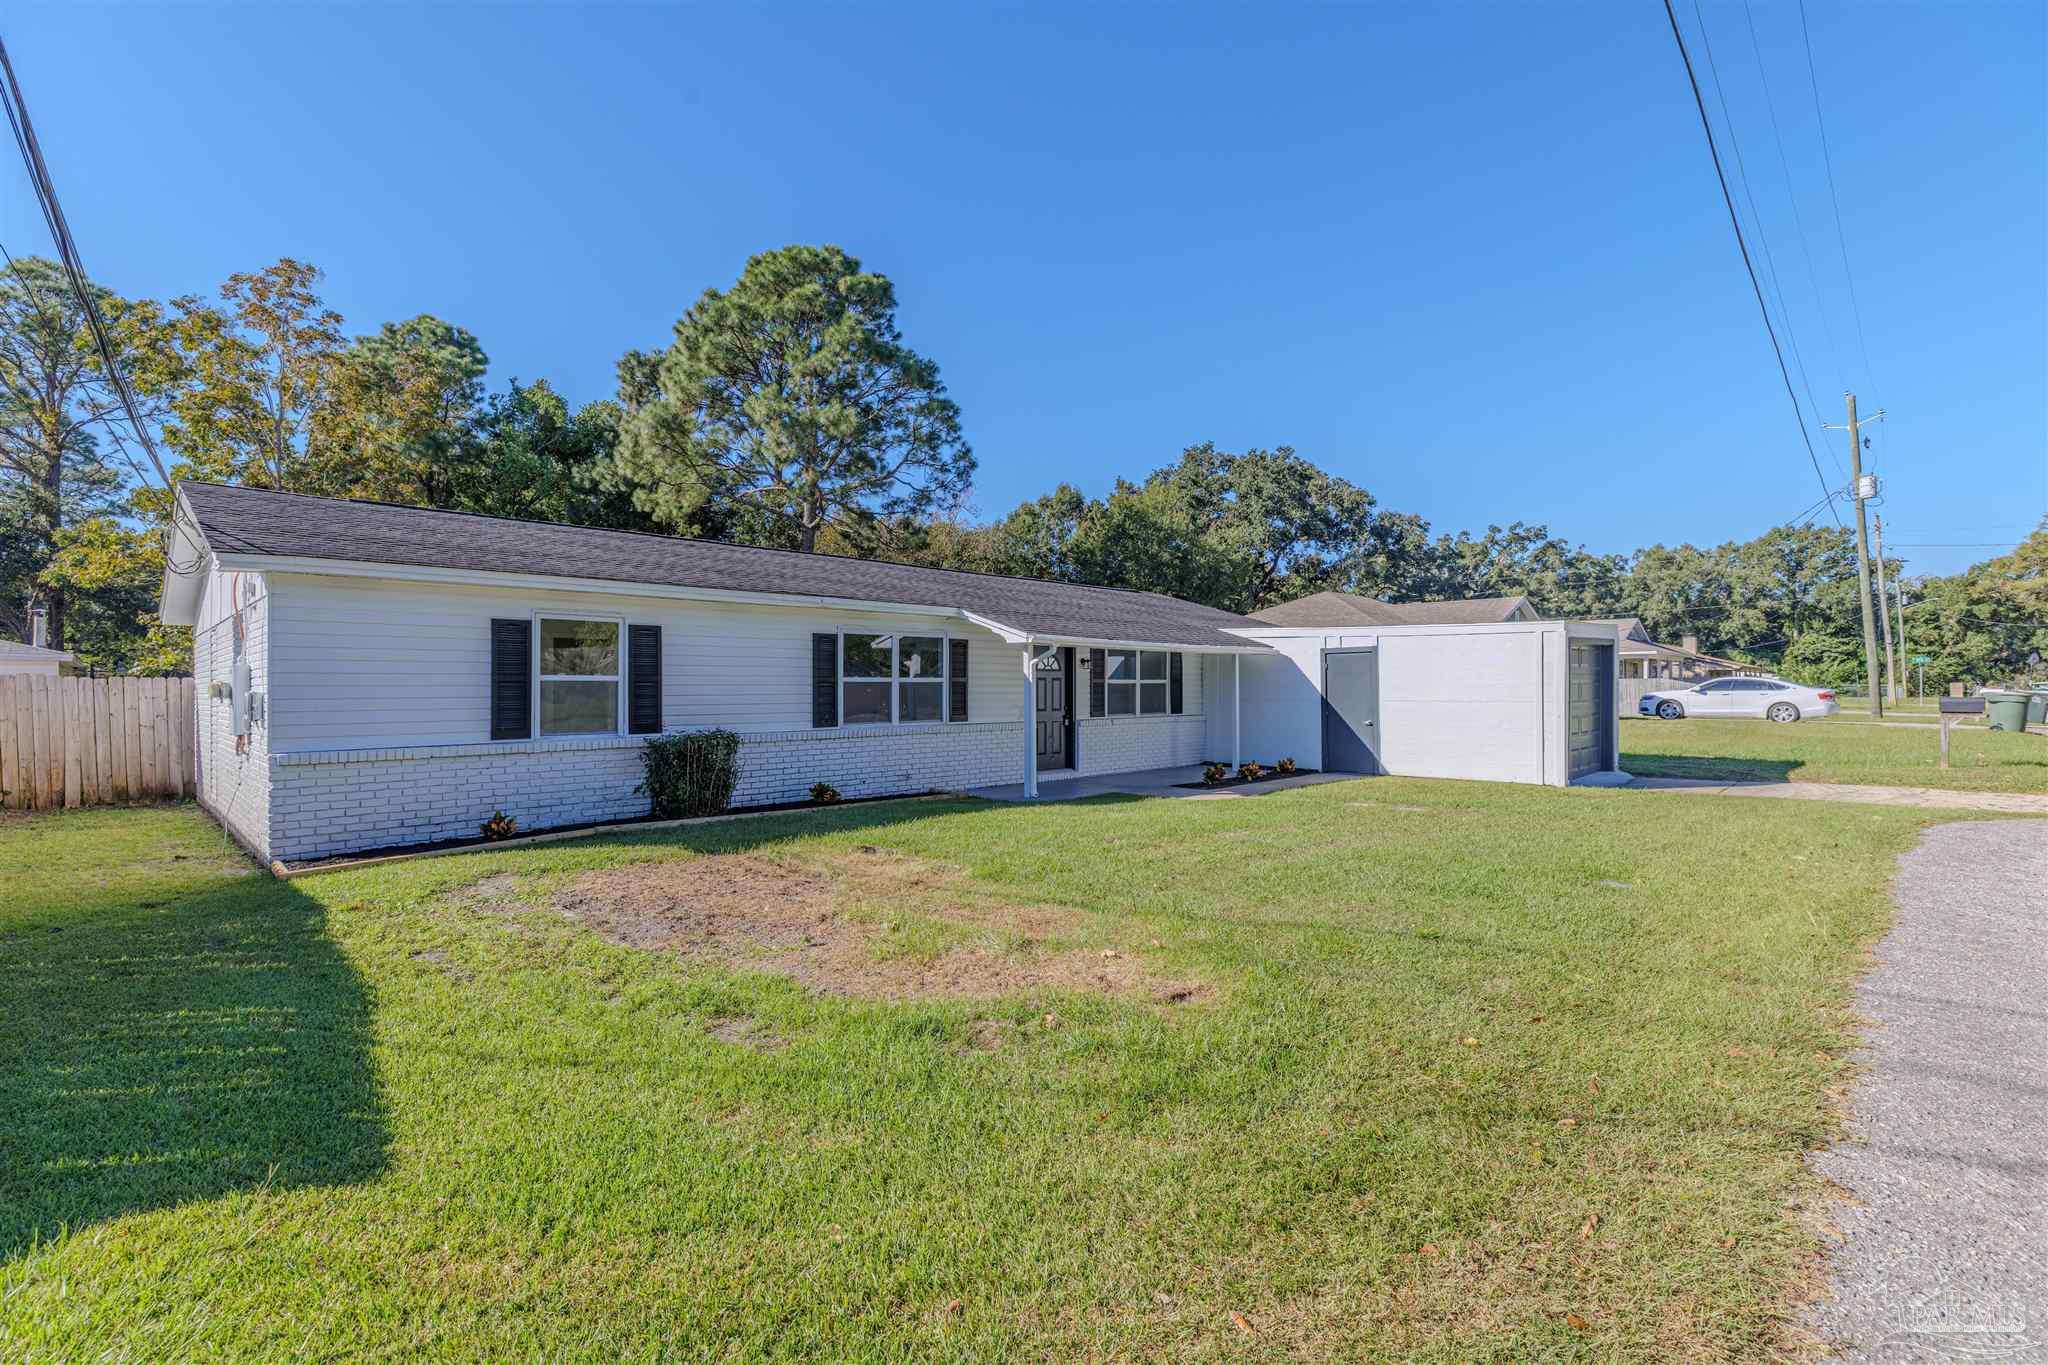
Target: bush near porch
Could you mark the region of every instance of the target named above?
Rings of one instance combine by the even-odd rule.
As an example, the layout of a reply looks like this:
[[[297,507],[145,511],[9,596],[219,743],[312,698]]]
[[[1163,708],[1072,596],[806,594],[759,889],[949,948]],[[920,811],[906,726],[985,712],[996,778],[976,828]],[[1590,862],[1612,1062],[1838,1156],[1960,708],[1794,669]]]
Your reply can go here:
[[[1701,802],[1673,822],[1668,797],[1374,778],[1227,802],[1107,800],[1035,807],[932,799],[470,854],[281,882],[255,874],[191,807],[76,812],[0,821],[0,1356],[30,1358],[1071,1358],[1758,1359],[1777,1349],[1818,1237],[1806,1214],[1821,1195],[1800,1154],[1826,1138],[1852,1040],[1847,988],[1888,917],[1885,880],[1930,813],[1833,805],[1788,821],[1750,801]],[[900,892],[840,904],[900,981],[955,952],[1030,956],[1037,936],[1151,979],[1202,983],[1191,1004],[1143,991],[1030,990],[992,1001],[940,994],[881,1001],[820,992],[740,962],[623,945],[562,908],[586,874],[631,883],[630,864],[724,852],[798,866],[886,858]]]

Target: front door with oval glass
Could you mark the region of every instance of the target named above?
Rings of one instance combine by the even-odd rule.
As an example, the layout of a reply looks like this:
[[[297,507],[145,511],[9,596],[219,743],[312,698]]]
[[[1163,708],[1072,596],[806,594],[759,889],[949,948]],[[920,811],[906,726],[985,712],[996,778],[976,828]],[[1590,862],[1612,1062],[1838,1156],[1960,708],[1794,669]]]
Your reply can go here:
[[[1070,767],[1072,762],[1071,725],[1074,651],[1069,647],[1041,648],[1034,657],[1033,677],[1036,737],[1037,766],[1040,771]]]

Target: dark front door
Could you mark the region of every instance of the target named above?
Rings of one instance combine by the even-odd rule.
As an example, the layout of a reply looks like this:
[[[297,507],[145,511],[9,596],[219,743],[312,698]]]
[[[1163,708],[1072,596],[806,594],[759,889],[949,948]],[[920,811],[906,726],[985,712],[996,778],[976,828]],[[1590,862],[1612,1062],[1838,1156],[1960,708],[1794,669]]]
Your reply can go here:
[[[1037,765],[1040,771],[1071,767],[1070,725],[1073,661],[1073,651],[1070,647],[1043,650],[1034,661],[1033,683],[1035,694]]]
[[[1377,652],[1368,650],[1327,651],[1324,655],[1323,740],[1323,766],[1326,771],[1376,774],[1382,771],[1379,756],[1377,677]]]

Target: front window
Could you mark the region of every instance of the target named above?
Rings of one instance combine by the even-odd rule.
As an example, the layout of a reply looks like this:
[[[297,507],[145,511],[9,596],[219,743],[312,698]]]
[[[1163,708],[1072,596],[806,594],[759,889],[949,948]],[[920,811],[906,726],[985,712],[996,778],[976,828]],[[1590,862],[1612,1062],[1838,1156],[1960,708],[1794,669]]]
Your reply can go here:
[[[1169,710],[1168,682],[1169,676],[1168,654],[1164,651],[1108,650],[1105,657],[1104,713],[1110,716],[1165,715]]]
[[[943,721],[945,704],[946,646],[944,638],[935,636],[847,633],[841,635],[842,723],[852,725]]]
[[[539,733],[543,736],[615,733],[618,728],[620,680],[620,625],[614,621],[544,618],[539,621]]]

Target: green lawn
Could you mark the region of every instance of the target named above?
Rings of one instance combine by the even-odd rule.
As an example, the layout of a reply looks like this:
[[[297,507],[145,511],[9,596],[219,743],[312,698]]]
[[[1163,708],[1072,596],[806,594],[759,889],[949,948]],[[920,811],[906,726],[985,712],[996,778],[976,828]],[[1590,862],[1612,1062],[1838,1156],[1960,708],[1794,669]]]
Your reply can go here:
[[[1780,726],[1764,720],[1691,718],[1675,722],[1629,719],[1620,721],[1621,767],[1639,776],[1698,777],[1725,780],[1782,780],[1910,786],[2005,792],[2048,792],[2048,736],[1992,731],[1979,727],[1955,728],[1951,736],[1951,768],[1939,769],[1939,731],[1934,727],[1802,722]]]
[[[403,863],[282,883],[250,870],[190,806],[0,819],[0,1357],[7,1359],[1074,1359],[1756,1360],[1783,1346],[1820,1193],[1800,1154],[1826,1139],[1852,1041],[1848,989],[1889,916],[1885,881],[1930,812],[1817,804],[1792,822],[1761,803],[1665,797],[1382,778],[1211,803],[1116,800],[1038,807],[912,801]],[[813,993],[780,976],[616,945],[560,912],[551,897],[588,869],[741,850],[814,871],[885,861],[902,892],[854,904],[874,964],[1023,961],[1059,950],[1205,989],[1193,1004],[1047,988],[1005,998],[868,1000]]]

